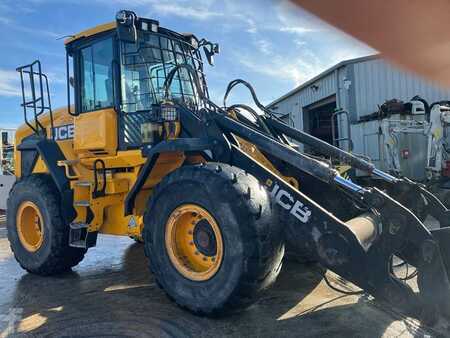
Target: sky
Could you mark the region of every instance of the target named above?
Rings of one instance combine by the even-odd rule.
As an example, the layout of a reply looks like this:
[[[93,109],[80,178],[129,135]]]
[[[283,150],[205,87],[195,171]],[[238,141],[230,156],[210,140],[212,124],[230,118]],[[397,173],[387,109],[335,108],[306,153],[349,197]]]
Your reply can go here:
[[[2,46],[0,54],[0,127],[15,127],[23,123],[19,76],[15,68],[38,59],[42,62],[43,70],[49,77],[53,109],[66,105],[65,51],[62,37],[114,20],[116,12],[122,9],[132,9],[139,16],[158,20],[163,27],[180,32],[190,32],[201,38],[205,38],[220,45],[220,54],[215,57],[215,67],[205,66],[205,70],[211,97],[220,105],[228,82],[236,78],[241,78],[253,84],[261,101],[266,105],[339,61],[376,53],[371,49],[284,0],[89,0],[0,0],[0,27]],[[234,91],[228,103],[251,103],[250,95],[242,88]]]

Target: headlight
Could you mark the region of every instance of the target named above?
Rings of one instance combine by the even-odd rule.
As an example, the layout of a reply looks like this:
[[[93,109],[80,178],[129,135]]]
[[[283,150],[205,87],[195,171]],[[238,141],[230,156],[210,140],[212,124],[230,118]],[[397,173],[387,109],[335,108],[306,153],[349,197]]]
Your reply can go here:
[[[178,119],[178,112],[176,106],[174,105],[170,102],[165,102],[161,104],[161,117],[163,121],[177,121]]]
[[[158,33],[158,29],[159,25],[158,22],[152,22],[151,25],[151,31],[156,33],[157,31]]]

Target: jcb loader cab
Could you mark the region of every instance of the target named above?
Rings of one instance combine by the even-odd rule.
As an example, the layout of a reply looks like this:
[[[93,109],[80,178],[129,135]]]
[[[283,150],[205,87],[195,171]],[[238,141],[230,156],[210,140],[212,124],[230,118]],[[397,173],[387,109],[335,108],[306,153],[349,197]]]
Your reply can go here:
[[[213,315],[248,305],[266,288],[273,284],[281,268],[285,245],[351,281],[373,295],[402,306],[417,317],[425,311],[431,319],[438,312],[449,313],[450,288],[447,271],[449,264],[449,212],[437,199],[420,185],[393,177],[376,169],[369,163],[285,124],[260,103],[251,85],[240,79],[229,83],[222,107],[209,100],[201,53],[205,54],[209,63],[219,50],[217,45],[189,34],[179,34],[161,27],[157,21],[140,18],[130,11],[120,11],[115,21],[80,33],[66,40],[68,106],[52,112],[46,78],[38,61],[18,69],[22,81],[25,124],[16,132],[17,182],[11,191],[8,202],[8,236],[16,258],[23,268],[32,273],[50,275],[66,271],[80,262],[88,249],[95,245],[99,233],[127,236],[143,241],[150,268],[160,286],[180,305],[198,314]],[[311,157],[299,151],[298,143],[306,144],[318,153],[366,172],[386,182],[384,190],[360,186],[340,176],[329,161]],[[416,267],[420,294],[416,294],[391,268],[395,256]],[[237,84],[247,86],[262,114],[244,104],[227,105],[227,96]],[[423,199],[429,214],[439,221],[440,228],[430,232],[414,214],[417,199]]]

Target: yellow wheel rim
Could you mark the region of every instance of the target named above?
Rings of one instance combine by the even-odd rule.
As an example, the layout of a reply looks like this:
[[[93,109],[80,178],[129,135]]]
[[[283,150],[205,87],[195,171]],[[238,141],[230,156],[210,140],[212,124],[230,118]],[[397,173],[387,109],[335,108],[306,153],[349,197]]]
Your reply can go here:
[[[189,279],[195,281],[206,281],[215,275],[219,269],[223,258],[223,243],[221,231],[216,221],[208,211],[197,205],[191,204],[187,204],[178,207],[173,211],[168,220],[165,233],[165,244],[168,255],[173,265],[181,275]]]
[[[39,209],[32,201],[26,201],[21,203],[19,207],[17,212],[16,223],[19,239],[21,243],[26,250],[30,252],[36,252],[42,245],[44,238],[44,229],[43,218]]]

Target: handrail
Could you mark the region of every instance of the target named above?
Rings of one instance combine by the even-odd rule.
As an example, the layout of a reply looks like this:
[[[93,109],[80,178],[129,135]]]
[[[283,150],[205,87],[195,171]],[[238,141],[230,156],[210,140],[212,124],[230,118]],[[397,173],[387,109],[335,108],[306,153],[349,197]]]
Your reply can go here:
[[[45,111],[49,111],[50,121],[50,125],[52,138],[54,138],[53,132],[54,128],[53,121],[53,115],[51,105],[51,100],[49,90],[48,77],[42,73],[42,68],[39,60],[35,60],[34,62],[17,68],[16,71],[18,71],[20,75],[22,98],[22,105],[24,112],[24,118],[25,122],[36,134],[41,135],[41,133],[46,136],[46,129],[39,120],[39,118]],[[28,116],[29,110],[33,111],[34,119],[34,125],[29,121]],[[27,94],[25,81],[28,76],[29,82],[29,86],[30,92]],[[46,98],[44,95],[44,89],[46,92]],[[30,100],[27,99],[31,96]]]
[[[349,114],[347,110],[340,109],[340,110],[334,112],[331,117],[331,121],[332,141],[334,146],[339,147],[340,140],[341,141],[348,141],[348,147],[350,152],[353,151],[353,146],[354,148],[352,137],[351,139],[351,134],[350,119]],[[334,122],[336,121],[336,124],[338,124],[338,119],[336,118],[340,115],[344,115],[346,116],[347,124],[347,136],[345,137],[337,137],[336,134],[336,127]]]

